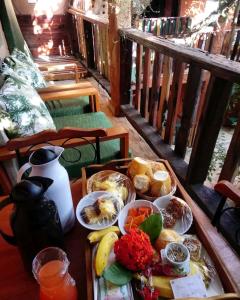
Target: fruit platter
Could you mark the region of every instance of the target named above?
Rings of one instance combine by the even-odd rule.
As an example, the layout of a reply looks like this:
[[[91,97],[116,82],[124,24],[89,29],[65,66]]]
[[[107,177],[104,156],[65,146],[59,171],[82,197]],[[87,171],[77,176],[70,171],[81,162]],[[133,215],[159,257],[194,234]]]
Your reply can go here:
[[[101,191],[93,191],[89,188],[94,186],[94,177],[99,187],[99,178],[104,178],[103,190],[109,196],[119,200],[116,218],[106,226],[90,231],[87,237],[90,249],[86,258],[86,266],[89,273],[91,270],[91,280],[88,280],[88,289],[92,291],[92,299],[97,300],[146,299],[144,300],[170,299],[192,297],[199,297],[203,298],[223,294],[224,290],[222,283],[218,275],[218,266],[214,265],[212,251],[208,254],[209,244],[205,241],[203,232],[194,218],[189,197],[180,184],[170,166],[166,161],[153,162],[145,161],[141,157],[131,160],[116,161],[106,166],[99,165],[89,166],[82,169],[82,188],[85,193],[84,200],[92,194]],[[128,186],[127,190],[117,189],[117,193],[112,193],[111,189],[114,184],[108,182],[108,176],[112,177],[113,172],[117,172],[127,176],[132,183]],[[101,202],[100,210],[106,214],[113,211],[113,206]],[[132,185],[136,191],[136,199],[132,198],[126,200],[132,191]],[[83,205],[76,213],[78,218],[88,207]],[[99,205],[99,200],[95,199],[92,206]],[[150,199],[139,196],[144,193]],[[164,172],[156,177],[155,172]],[[154,189],[156,197],[153,197],[152,189]],[[93,214],[98,214],[99,207]],[[153,173],[153,166],[157,169]],[[81,225],[89,229],[82,222]]]

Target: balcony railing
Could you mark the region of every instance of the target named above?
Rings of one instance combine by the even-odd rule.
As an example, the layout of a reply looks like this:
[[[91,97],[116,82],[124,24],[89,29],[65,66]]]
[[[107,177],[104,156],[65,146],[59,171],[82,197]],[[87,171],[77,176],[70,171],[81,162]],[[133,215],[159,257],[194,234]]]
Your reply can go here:
[[[136,20],[135,25],[136,28],[145,32],[153,33],[154,34],[158,36],[173,36],[171,37],[183,36],[189,33],[191,29],[191,18],[189,17],[162,17],[158,18],[147,18]]]
[[[93,76],[97,77],[98,81],[104,85],[110,93],[110,87],[109,80],[110,76],[109,69],[109,39],[108,34],[109,24],[108,19],[92,14],[84,12],[78,9],[74,9],[70,8],[68,12],[72,14],[72,21],[73,25],[76,30],[77,37],[78,41],[78,52],[80,55],[82,61],[88,69]]]
[[[121,69],[120,73],[121,79],[121,98],[120,106],[121,110],[136,129],[140,133],[159,156],[169,161],[180,179],[187,189],[211,217],[215,211],[220,199],[213,190],[204,186],[213,153],[234,82],[240,82],[240,68],[237,62],[230,61],[220,56],[213,55],[200,50],[175,44],[171,41],[154,36],[148,33],[144,33],[135,29],[120,30],[121,40],[120,52],[121,58]],[[239,119],[232,138],[220,175],[220,179],[232,180],[239,162],[240,144],[240,119]],[[231,226],[221,228],[235,246],[239,248],[233,236],[235,222],[231,221]],[[192,146],[189,162],[184,161],[188,145]]]

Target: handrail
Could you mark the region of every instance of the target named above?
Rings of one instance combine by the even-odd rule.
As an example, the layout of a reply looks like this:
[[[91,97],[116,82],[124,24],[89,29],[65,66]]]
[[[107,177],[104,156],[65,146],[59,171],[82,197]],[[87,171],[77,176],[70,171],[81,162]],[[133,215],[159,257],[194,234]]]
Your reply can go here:
[[[192,48],[185,46],[181,45],[177,45],[172,41],[159,37],[153,36],[152,34],[143,32],[136,29],[121,29],[119,31],[122,36],[127,39],[140,44],[144,47],[146,47],[185,62],[187,63],[191,63],[193,62],[203,69],[208,70],[214,75],[228,80],[234,82],[240,82],[240,72],[239,63],[227,60],[227,59],[220,56],[213,55],[199,49]]]
[[[106,19],[102,17],[95,14],[91,13],[90,12],[86,13],[79,9],[75,8],[69,8],[68,11],[71,14],[80,16],[85,20],[90,22],[90,23],[102,25],[108,25],[109,23],[108,19]]]

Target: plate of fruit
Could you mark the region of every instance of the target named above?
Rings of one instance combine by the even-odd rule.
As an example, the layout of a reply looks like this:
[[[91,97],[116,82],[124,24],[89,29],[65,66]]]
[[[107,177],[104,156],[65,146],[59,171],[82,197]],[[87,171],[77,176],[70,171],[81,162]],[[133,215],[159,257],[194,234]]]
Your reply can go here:
[[[125,234],[131,230],[137,228],[142,225],[147,218],[155,214],[160,215],[160,223],[162,219],[161,213],[157,206],[152,203],[152,202],[145,200],[137,200],[135,201],[130,203],[125,206],[121,211],[119,215],[118,222],[119,227],[122,234]]]

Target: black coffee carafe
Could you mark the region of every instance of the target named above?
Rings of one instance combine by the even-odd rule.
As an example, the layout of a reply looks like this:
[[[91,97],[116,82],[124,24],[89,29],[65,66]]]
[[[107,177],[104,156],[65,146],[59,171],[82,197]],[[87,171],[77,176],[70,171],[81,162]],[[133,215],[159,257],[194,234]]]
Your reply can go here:
[[[48,178],[40,177],[34,176],[36,177],[30,177],[26,180],[23,180],[14,187],[11,192],[10,197],[0,202],[0,210],[4,208],[7,205],[13,203],[14,207],[10,222],[13,233],[12,237],[0,230],[0,233],[7,242],[18,247],[25,266],[30,272],[31,269],[32,260],[39,251],[46,247],[53,246],[62,247],[64,246],[63,237],[63,233],[57,209],[55,203],[51,200],[45,199],[44,194],[53,182],[53,180]]]

